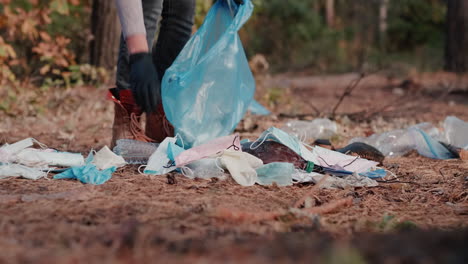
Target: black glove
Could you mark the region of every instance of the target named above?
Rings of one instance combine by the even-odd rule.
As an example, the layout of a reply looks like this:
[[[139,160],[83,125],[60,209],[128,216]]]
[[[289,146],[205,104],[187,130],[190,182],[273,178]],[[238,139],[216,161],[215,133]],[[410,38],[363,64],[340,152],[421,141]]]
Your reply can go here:
[[[133,95],[138,106],[145,112],[154,112],[161,101],[160,83],[156,69],[153,63],[151,54],[146,52],[130,55],[130,84]]]
[[[244,1],[242,0],[234,0],[235,3],[239,5],[242,4],[244,4]]]

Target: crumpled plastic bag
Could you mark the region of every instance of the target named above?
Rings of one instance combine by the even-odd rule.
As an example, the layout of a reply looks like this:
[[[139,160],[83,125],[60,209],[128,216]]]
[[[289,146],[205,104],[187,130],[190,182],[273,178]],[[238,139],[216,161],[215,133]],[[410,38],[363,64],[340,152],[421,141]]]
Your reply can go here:
[[[321,183],[320,188],[329,189],[344,189],[348,187],[373,187],[378,186],[378,182],[374,180],[364,176],[354,173],[354,174],[346,176],[342,178],[337,177],[333,176],[327,176],[324,182]],[[312,182],[316,184],[324,177],[326,177],[325,175],[316,173],[307,173],[302,171],[296,170],[292,177],[297,182],[305,183],[306,182]]]
[[[269,115],[272,113],[257,101],[253,99],[248,109],[253,115],[259,115],[264,116]]]
[[[170,68],[167,69],[163,78],[161,91],[164,110],[168,119],[175,128],[175,133],[180,135],[184,142],[185,147],[197,146],[215,138],[228,135],[232,132],[244,115],[251,103],[255,89],[255,82],[239,36],[238,31],[251,15],[253,9],[253,5],[250,0],[244,0],[244,4],[237,6],[234,0],[216,1],[207,15],[203,24],[191,38],[180,53]]]
[[[54,176],[54,179],[76,179],[86,184],[90,184],[99,185],[104,183],[112,177],[112,173],[116,171],[116,167],[111,167],[104,170],[100,170],[92,163],[94,156],[91,152],[88,157],[84,166],[79,166],[70,168],[63,172]]]
[[[243,186],[253,186],[258,180],[256,169],[263,165],[262,161],[256,157],[247,153],[238,151],[229,150],[225,150],[221,156],[220,159],[222,166],[226,168],[230,173],[234,180],[239,184]]]

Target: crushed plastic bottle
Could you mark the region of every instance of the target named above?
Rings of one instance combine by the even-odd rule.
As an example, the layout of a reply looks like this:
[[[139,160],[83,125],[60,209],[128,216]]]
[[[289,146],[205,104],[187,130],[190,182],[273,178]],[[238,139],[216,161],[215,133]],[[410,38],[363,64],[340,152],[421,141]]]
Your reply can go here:
[[[405,154],[412,150],[417,150],[420,155],[431,158],[438,159],[447,159],[454,158],[453,154],[439,142],[443,137],[436,127],[429,123],[422,123],[405,129],[395,130],[379,134],[375,134],[365,138],[355,138],[350,141],[350,143],[361,142],[368,144],[376,148],[386,156],[391,157],[397,157]]]
[[[468,122],[466,122],[453,116],[448,116],[445,120],[443,125],[446,139],[447,143],[455,147],[467,149],[468,147]]]
[[[333,137],[337,132],[337,126],[336,122],[330,120],[325,118],[319,118],[312,121],[291,120],[284,125],[282,129],[287,132],[295,136],[303,142],[312,142],[317,139],[329,139]]]
[[[129,139],[121,139],[116,142],[117,143],[113,150],[114,153],[123,157],[126,162],[130,164],[145,164],[148,162],[149,158],[157,149],[159,145],[158,143],[150,143]]]

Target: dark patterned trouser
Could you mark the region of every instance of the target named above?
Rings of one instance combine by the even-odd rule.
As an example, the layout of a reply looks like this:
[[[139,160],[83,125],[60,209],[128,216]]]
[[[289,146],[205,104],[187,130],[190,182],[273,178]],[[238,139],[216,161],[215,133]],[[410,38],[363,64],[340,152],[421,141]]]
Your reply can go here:
[[[158,77],[161,81],[166,70],[173,62],[191,36],[195,10],[195,0],[142,0],[144,22],[147,34],[148,47],[152,48],[153,61],[158,73]],[[116,85],[118,89],[130,89],[129,78],[129,55],[123,34],[121,38],[117,66]],[[157,39],[156,44],[153,46],[154,39]]]

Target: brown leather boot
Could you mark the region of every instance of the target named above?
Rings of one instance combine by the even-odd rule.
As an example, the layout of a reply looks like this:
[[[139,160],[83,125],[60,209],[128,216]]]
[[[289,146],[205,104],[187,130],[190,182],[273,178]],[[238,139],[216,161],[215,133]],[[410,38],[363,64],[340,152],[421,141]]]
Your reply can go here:
[[[167,119],[165,114],[163,108],[162,104],[159,104],[157,110],[151,113],[147,113],[146,120],[146,128],[145,132],[146,136],[152,139],[158,143],[162,142],[166,137],[174,137],[174,128]]]
[[[123,90],[119,91],[115,88],[111,88],[113,89],[109,89],[108,98],[114,102],[115,111],[114,116],[114,120],[112,130],[111,150],[115,147],[117,140],[122,139],[132,139],[141,141],[146,142],[151,142],[151,139],[144,135],[143,130],[140,123],[140,118],[142,113],[138,106],[136,105],[132,94],[130,90]]]

